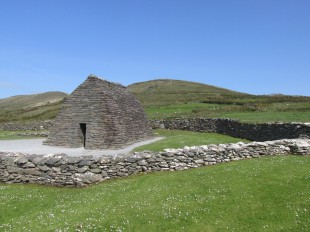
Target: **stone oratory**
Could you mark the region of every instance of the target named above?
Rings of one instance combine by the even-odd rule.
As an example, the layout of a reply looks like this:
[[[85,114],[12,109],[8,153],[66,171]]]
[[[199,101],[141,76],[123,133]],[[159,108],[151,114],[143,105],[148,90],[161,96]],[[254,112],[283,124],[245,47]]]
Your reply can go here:
[[[73,93],[66,98],[52,128],[50,128],[50,132],[48,137],[44,144],[54,146],[58,146],[74,148],[83,147],[86,149],[113,149],[122,148],[138,141],[146,140],[152,136],[150,125],[146,115],[140,103],[124,86],[101,79],[91,74],[80,86],[73,91]]]

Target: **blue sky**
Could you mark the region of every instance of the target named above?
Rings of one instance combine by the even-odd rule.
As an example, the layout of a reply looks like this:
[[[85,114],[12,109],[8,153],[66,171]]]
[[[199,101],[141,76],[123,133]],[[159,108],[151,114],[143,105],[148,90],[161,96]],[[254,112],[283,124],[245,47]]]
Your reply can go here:
[[[158,78],[165,78],[185,80],[205,83],[244,92],[255,94],[279,93],[297,95],[310,95],[310,0],[156,0],[152,1],[140,0],[0,0],[0,98],[23,94],[29,94],[56,90],[70,93],[90,74],[95,74],[105,79],[125,85]]]

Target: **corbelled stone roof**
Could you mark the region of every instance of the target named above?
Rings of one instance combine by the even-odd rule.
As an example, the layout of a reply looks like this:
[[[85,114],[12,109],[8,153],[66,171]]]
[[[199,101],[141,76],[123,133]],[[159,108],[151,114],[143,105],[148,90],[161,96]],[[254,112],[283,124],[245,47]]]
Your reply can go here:
[[[151,136],[151,130],[145,113],[140,103],[124,86],[104,80],[91,74],[66,100],[55,121],[54,127],[50,131],[50,135],[45,143],[51,145],[69,147],[79,147],[84,146],[88,149],[95,149],[118,148],[131,144],[137,141],[143,140]]]

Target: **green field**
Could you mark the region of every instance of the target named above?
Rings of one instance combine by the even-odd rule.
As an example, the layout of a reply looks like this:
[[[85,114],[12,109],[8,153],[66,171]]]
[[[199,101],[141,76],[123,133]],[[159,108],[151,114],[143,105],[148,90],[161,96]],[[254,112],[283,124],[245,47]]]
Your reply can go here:
[[[166,231],[254,231],[276,231],[305,232],[310,230],[310,158],[298,156],[279,156],[239,161],[183,171],[175,172],[163,172],[144,175],[139,175],[117,180],[109,181],[83,189],[73,189],[26,185],[0,185],[0,231]]]
[[[147,114],[150,119],[159,119],[179,117],[200,117],[223,118],[230,118],[250,122],[269,122],[273,121],[292,122],[310,122],[310,104],[303,102],[299,103],[295,102],[296,103],[271,103],[263,107],[261,106],[236,105],[226,104],[195,103],[190,103],[177,105],[159,106],[151,106],[144,108]]]
[[[43,120],[49,120],[54,119],[57,115],[62,105],[63,101],[57,101],[59,102],[51,103],[45,105],[33,107],[16,109],[8,110],[0,110],[0,123],[3,122],[16,122]]]
[[[195,82],[175,80],[165,79],[158,79],[134,84],[127,87],[130,92],[134,94],[145,107],[150,106],[160,106],[167,105],[182,104],[192,102],[213,101],[225,101],[235,99],[242,97],[247,97],[251,96],[251,95],[230,90],[218,87]]]
[[[11,98],[0,99],[0,122],[17,121],[38,120],[42,120],[51,119],[55,118],[62,104],[63,100],[67,95],[67,94],[60,92],[47,92],[45,93],[29,95],[21,95],[10,97]]]
[[[154,80],[135,84],[127,87],[142,103],[149,118],[154,119],[158,119],[178,117],[201,117],[224,118],[230,118],[244,121],[255,122],[268,122],[272,121],[295,122],[310,122],[310,97],[298,96],[276,95],[252,95],[229,90],[199,83],[171,80]]]
[[[21,134],[26,133],[31,133],[34,131],[4,131],[0,130],[0,140],[9,140],[24,139],[39,138],[36,136],[24,136]]]
[[[156,142],[136,148],[134,151],[142,151],[146,150],[153,151],[162,151],[167,148],[182,148],[185,146],[195,146],[213,144],[219,144],[243,142],[249,142],[246,140],[225,135],[213,133],[207,133],[195,132],[179,130],[172,130],[156,129],[153,133],[157,136],[162,136],[167,138],[160,141]]]

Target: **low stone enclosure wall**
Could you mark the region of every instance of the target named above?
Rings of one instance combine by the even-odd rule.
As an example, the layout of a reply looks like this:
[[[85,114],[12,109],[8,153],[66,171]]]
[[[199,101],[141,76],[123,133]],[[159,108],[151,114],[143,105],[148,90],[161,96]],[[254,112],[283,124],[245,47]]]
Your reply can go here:
[[[31,183],[56,186],[77,187],[82,187],[109,179],[122,177],[140,173],[145,173],[157,171],[170,171],[181,170],[243,159],[256,158],[263,156],[284,155],[310,155],[310,123],[269,123],[257,124],[243,123],[235,120],[225,119],[199,118],[186,119],[180,118],[173,118],[175,119],[152,120],[151,124],[153,128],[175,129],[226,134],[235,137],[243,138],[255,141],[268,141],[266,142],[260,142],[228,144],[188,147],[181,149],[167,149],[163,152],[142,152],[109,158],[105,157],[98,158],[92,157],[70,157],[64,154],[45,155],[45,156],[16,153],[10,153],[0,152],[0,182],[7,183]],[[53,125],[53,121],[43,121],[24,124],[10,123],[0,124],[0,130],[37,130],[35,131],[47,130]]]
[[[173,119],[153,120],[152,123],[153,128],[157,128],[174,129],[194,131],[201,132],[208,132],[229,135],[233,137],[241,138],[250,140],[255,141],[267,141],[283,139],[290,139],[302,137],[310,137],[310,123],[262,123],[258,124],[252,123],[243,123],[237,120],[226,119],[216,118],[191,118],[187,119],[181,118],[171,118]]]
[[[31,183],[56,186],[77,187],[82,187],[109,179],[113,179],[140,173],[145,173],[159,171],[171,171],[182,170],[220,163],[244,159],[257,158],[262,156],[285,155],[289,154],[298,155],[310,155],[310,139],[287,139],[265,142],[261,142],[226,144],[189,147],[185,147],[182,149],[167,149],[166,151],[157,153],[145,152],[135,153],[126,157],[102,158],[86,157],[69,157],[65,155],[48,155],[44,156],[15,153],[6,153],[0,152],[0,182],[7,183]]]
[[[310,137],[310,123],[262,123],[258,124],[252,123],[244,123],[236,120],[217,118],[170,118],[172,119],[154,120],[149,120],[153,129],[159,128],[187,130],[193,131],[218,133],[255,141],[265,141],[296,138],[303,137]],[[53,126],[53,121],[40,121],[42,122],[20,123],[0,123],[0,130],[8,130],[12,131],[21,130],[47,130]]]
[[[49,120],[47,121],[38,121],[22,123],[16,122],[12,122],[0,123],[0,130],[13,131],[21,131],[26,130],[37,131],[48,130],[53,126],[54,122],[53,120]]]

